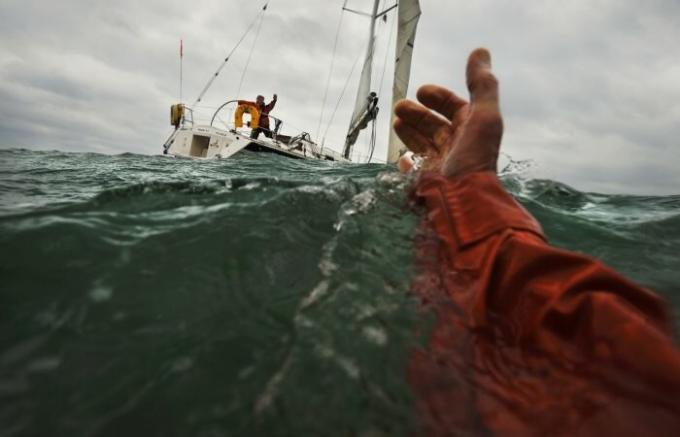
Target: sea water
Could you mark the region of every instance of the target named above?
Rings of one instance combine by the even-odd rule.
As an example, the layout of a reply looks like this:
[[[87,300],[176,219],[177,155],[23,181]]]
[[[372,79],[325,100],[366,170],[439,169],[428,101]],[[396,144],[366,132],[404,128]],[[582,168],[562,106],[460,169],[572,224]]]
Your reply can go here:
[[[279,156],[244,152],[226,161],[198,161],[129,154],[114,156],[0,149],[0,436],[102,436],[343,435],[376,436],[412,435],[417,426],[413,396],[405,375],[410,351],[426,342],[431,318],[408,290],[413,273],[413,240],[422,216],[410,205],[406,192],[410,181],[388,166],[290,160]],[[582,193],[556,181],[532,180],[510,170],[501,177],[506,186],[541,222],[552,244],[596,256],[632,279],[666,297],[676,317],[680,312],[680,196],[648,197]]]

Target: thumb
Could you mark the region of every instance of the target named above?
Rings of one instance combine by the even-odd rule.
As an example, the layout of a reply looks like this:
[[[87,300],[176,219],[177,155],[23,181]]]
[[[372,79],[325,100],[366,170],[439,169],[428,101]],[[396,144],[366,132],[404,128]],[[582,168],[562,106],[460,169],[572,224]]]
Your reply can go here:
[[[488,50],[483,48],[478,48],[471,53],[468,60],[467,69],[467,85],[470,93],[471,103],[476,106],[483,106],[488,110],[499,110],[498,87],[498,82],[491,69],[491,56]]]

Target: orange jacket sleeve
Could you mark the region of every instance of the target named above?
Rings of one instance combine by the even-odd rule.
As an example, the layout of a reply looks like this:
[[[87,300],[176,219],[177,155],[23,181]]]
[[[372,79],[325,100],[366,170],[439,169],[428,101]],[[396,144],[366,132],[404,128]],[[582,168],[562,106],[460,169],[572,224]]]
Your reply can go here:
[[[560,435],[578,430],[578,435],[609,435],[615,431],[627,435],[634,430],[680,431],[680,354],[672,339],[672,324],[664,300],[591,258],[549,246],[539,224],[502,186],[493,172],[477,172],[452,180],[436,175],[422,175],[416,185],[415,196],[427,209],[427,227],[433,231],[435,243],[420,241],[418,245],[421,273],[413,289],[438,315],[427,350],[415,355],[410,375],[433,434],[441,434],[457,426],[478,427],[493,434]],[[474,412],[452,413],[452,402],[474,405]],[[457,389],[443,389],[440,379],[450,381],[452,373],[458,375]]]

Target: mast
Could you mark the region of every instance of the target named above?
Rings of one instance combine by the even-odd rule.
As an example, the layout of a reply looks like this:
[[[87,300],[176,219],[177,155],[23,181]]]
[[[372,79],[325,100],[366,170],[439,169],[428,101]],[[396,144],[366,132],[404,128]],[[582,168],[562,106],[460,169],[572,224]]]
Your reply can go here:
[[[182,103],[183,101],[183,39],[180,39],[180,59],[179,80],[180,78],[179,94],[180,98],[179,102]]]
[[[392,109],[398,101],[406,97],[408,89],[410,78],[411,65],[417,28],[421,12],[419,0],[400,0],[398,7],[398,31],[396,49],[396,56],[393,86],[393,94]],[[397,161],[400,155],[406,148],[397,135],[393,128],[395,117],[393,112],[390,127],[387,160],[389,164]]]
[[[377,95],[370,90],[371,84],[373,57],[375,49],[375,32],[376,22],[378,18],[388,11],[378,14],[380,0],[374,0],[373,10],[370,16],[371,21],[369,33],[368,46],[361,77],[354,110],[350,124],[343,154],[345,158],[349,159],[351,155],[352,147],[356,142],[360,131],[367,127],[368,123],[374,119],[377,114]]]

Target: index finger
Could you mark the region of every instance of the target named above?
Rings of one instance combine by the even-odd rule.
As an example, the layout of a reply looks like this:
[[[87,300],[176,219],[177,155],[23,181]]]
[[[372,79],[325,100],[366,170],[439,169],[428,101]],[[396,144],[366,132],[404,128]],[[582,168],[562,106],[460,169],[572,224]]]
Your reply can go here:
[[[436,85],[425,85],[420,87],[417,93],[418,100],[426,107],[444,116],[451,121],[456,113],[468,103],[451,91],[443,87]]]

